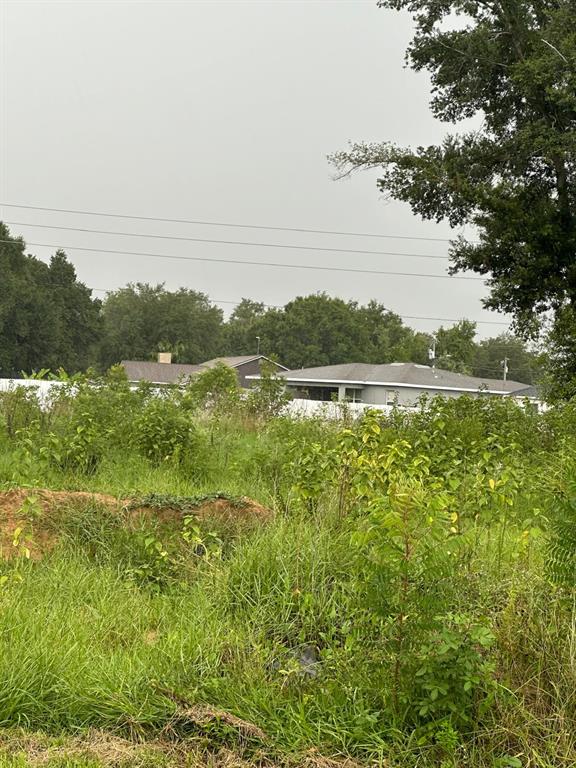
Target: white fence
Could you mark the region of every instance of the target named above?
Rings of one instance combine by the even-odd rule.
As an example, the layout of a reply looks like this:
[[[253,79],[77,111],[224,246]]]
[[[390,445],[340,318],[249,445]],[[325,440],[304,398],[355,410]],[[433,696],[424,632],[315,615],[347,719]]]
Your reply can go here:
[[[40,403],[45,403],[53,389],[61,387],[64,383],[60,381],[27,379],[0,379],[0,392],[12,390],[18,387],[30,388],[35,390]]]
[[[366,409],[375,410],[379,410],[386,413],[392,412],[393,406],[389,405],[376,405],[361,403],[354,403],[328,402],[304,399],[293,399],[287,404],[286,413],[291,416],[303,418],[307,418],[318,416],[335,419],[342,418],[345,413],[349,413],[355,416],[360,416]],[[405,410],[400,406],[396,406],[402,410]]]

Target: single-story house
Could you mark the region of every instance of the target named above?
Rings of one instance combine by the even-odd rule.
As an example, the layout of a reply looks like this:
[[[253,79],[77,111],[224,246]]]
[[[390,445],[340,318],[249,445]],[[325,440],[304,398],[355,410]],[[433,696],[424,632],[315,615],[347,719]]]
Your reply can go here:
[[[205,362],[200,365],[202,370],[213,367],[218,363],[222,363],[236,370],[238,377],[241,388],[248,388],[254,383],[250,377],[260,374],[260,368],[262,361],[266,361],[273,366],[274,371],[277,373],[286,372],[288,368],[260,354],[258,355],[224,357],[216,358]]]
[[[512,397],[518,401],[525,401],[527,400],[540,411],[544,411],[548,409],[548,405],[543,398],[543,394],[537,386],[531,385],[524,385],[522,389],[515,390],[506,396]]]
[[[527,398],[537,400],[540,396],[539,390],[536,386],[532,385],[528,385],[524,384],[522,388],[514,390],[507,395],[516,398]]]
[[[295,398],[329,402],[334,400],[377,405],[391,405],[414,406],[422,395],[453,397],[464,395],[475,397],[486,395],[502,396],[526,389],[526,384],[508,380],[483,379],[414,363],[394,363],[377,365],[362,363],[343,364],[280,372],[280,376],[285,379],[288,390]]]
[[[183,364],[173,363],[171,353],[159,353],[157,362],[124,360],[121,364],[124,368],[128,379],[132,384],[144,381],[158,385],[186,382],[191,378],[219,363],[223,363],[236,371],[241,388],[248,388],[250,384],[246,377],[259,374],[261,361],[265,360],[274,365],[279,372],[287,371],[286,367],[272,361],[262,355],[253,355],[216,358],[199,364]]]

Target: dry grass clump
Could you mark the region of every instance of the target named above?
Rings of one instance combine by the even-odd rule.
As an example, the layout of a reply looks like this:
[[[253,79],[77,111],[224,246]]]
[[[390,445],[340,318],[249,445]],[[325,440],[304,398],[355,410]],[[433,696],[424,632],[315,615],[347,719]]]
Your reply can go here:
[[[360,768],[359,764],[349,759],[324,757],[313,749],[300,756],[275,757],[260,751],[245,753],[242,749],[234,750],[227,748],[208,749],[193,740],[185,741],[168,738],[139,741],[130,740],[100,729],[91,729],[80,735],[74,736],[51,736],[41,733],[32,733],[21,730],[0,731],[0,766],[25,766],[29,768],[42,768],[46,766],[73,766],[77,768],[100,766],[108,768]],[[197,711],[189,714],[199,718],[212,717],[212,713]],[[238,727],[238,719],[218,711],[218,717],[229,716]]]

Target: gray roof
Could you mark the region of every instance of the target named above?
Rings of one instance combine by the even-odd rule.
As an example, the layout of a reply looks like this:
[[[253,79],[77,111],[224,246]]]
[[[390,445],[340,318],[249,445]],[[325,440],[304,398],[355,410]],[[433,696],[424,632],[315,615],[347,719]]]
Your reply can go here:
[[[540,395],[539,391],[536,386],[530,386],[524,385],[523,388],[516,390],[512,393],[515,397],[524,397],[538,399]]]
[[[482,379],[413,363],[394,363],[377,365],[361,363],[344,364],[288,371],[280,373],[289,383],[300,384],[342,384],[402,386],[475,392],[481,389],[498,393],[513,392],[526,388],[526,384],[513,381],[505,381],[494,379]]]
[[[145,381],[158,384],[166,384],[177,383],[216,365],[222,363],[232,368],[237,368],[246,363],[268,358],[262,355],[250,355],[246,356],[220,357],[196,365],[172,363],[164,363],[141,361],[134,361],[124,360],[121,364],[124,368],[129,381]],[[274,363],[279,367],[287,370],[284,366]]]
[[[175,383],[189,378],[204,369],[199,365],[195,365],[171,363],[164,363],[140,361],[122,361],[121,365],[124,367],[127,377],[129,381],[145,381],[160,384],[168,384]]]
[[[219,363],[223,363],[228,366],[234,368],[249,362],[263,359],[268,360],[264,355],[256,355],[221,357],[212,359],[201,364],[202,367],[212,367]],[[286,370],[289,370],[284,366],[280,365],[278,362],[274,364]]]

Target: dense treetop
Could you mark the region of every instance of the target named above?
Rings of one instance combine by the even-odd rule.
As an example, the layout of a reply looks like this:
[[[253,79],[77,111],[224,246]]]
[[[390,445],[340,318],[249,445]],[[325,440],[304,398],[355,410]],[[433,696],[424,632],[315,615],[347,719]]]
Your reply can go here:
[[[220,352],[223,342],[223,312],[212,304],[206,294],[185,288],[170,293],[161,285],[152,286],[148,284],[136,283],[110,293],[104,302],[102,312],[104,326],[100,348],[100,364],[106,368],[124,359],[154,359],[158,351],[171,351],[180,363],[198,363],[216,356]]]
[[[343,172],[366,167],[381,167],[380,189],[396,199],[407,202],[414,212],[426,219],[447,220],[452,226],[473,225],[478,231],[478,242],[455,238],[451,252],[453,271],[472,270],[487,277],[490,291],[486,306],[515,314],[518,327],[527,332],[545,311],[558,312],[563,306],[576,303],[576,4],[571,0],[379,0],[381,8],[408,11],[415,21],[415,35],[407,50],[407,65],[418,71],[427,70],[432,82],[431,110],[438,119],[452,124],[477,116],[479,128],[450,134],[441,144],[407,149],[387,142],[372,144],[359,143],[332,158]]]
[[[62,251],[57,251],[48,264],[25,253],[25,244],[21,238],[12,238],[7,227],[0,222],[0,273],[2,281],[0,293],[0,374],[4,376],[18,375],[21,371],[46,368],[73,371],[85,369],[94,362],[97,342],[101,339],[102,322],[100,301],[91,297],[91,291],[77,280],[75,271]]]

